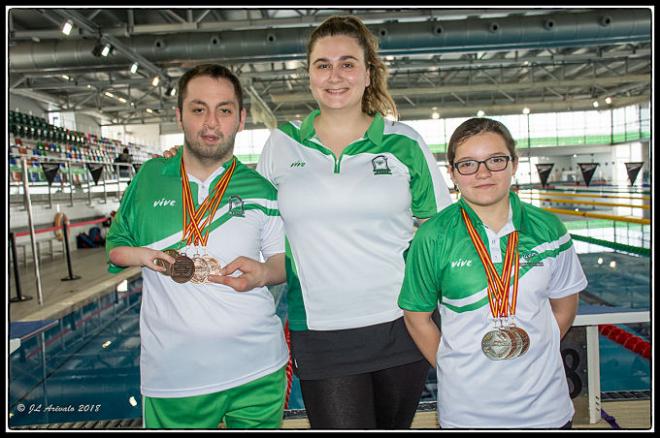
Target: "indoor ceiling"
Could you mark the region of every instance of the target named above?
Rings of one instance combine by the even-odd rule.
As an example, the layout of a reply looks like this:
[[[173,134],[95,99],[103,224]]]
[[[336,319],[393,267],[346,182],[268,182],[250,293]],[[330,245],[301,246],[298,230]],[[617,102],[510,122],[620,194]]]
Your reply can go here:
[[[308,76],[305,64],[305,42],[311,30],[331,14],[353,14],[360,17],[380,40],[380,52],[390,71],[389,86],[403,120],[430,118],[433,113],[440,117],[468,117],[481,110],[490,115],[519,113],[527,106],[533,113],[593,109],[593,101],[611,97],[613,107],[650,101],[652,63],[651,10],[647,8],[465,9],[266,9],[102,8],[98,9],[8,8],[8,85],[11,95],[21,95],[35,100],[51,111],[80,111],[98,118],[101,124],[174,123],[176,98],[166,93],[189,66],[204,62],[223,62],[238,74],[246,90],[246,103],[249,109],[248,127],[263,127],[306,116],[316,106],[307,86]],[[110,44],[114,50],[107,56],[95,56],[92,52],[98,43]],[[73,26],[68,37],[60,30],[68,19]],[[133,62],[139,64],[136,73],[129,71]],[[157,86],[152,83],[154,76],[160,77]]]

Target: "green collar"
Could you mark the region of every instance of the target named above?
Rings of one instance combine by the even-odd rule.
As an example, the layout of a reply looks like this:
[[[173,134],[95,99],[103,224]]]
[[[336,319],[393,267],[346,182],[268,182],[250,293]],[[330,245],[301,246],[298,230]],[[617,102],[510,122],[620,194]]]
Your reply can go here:
[[[367,131],[367,137],[376,145],[381,145],[383,139],[384,129],[384,119],[380,113],[376,113]],[[315,135],[314,122],[315,118],[320,115],[320,110],[318,109],[310,113],[303,121],[300,128],[301,141],[307,140],[311,138]]]
[[[509,190],[509,199],[512,212],[512,221],[515,229],[523,233],[527,233],[527,222],[525,213],[523,207],[519,198],[515,192]],[[484,227],[483,223],[476,213],[462,197],[460,197],[457,203],[466,211],[470,219],[475,226],[480,225],[478,226]]]

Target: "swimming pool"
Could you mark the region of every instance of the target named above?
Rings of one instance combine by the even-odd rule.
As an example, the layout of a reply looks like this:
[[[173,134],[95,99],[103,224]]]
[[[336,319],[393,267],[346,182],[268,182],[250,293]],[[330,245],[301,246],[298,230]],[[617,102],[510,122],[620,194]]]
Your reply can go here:
[[[126,293],[114,290],[61,319],[50,322],[50,327],[24,341],[19,349],[11,354],[9,360],[9,426],[19,426],[41,424],[140,418],[142,414],[142,403],[139,387],[139,312],[141,299],[142,281],[139,277],[129,281]],[[579,255],[590,285],[581,299],[585,302],[624,306],[641,310],[650,308],[650,259],[609,252]],[[601,388],[602,392],[650,391],[650,361],[600,335]],[[288,409],[305,409],[298,380],[294,375]],[[284,286],[271,289],[278,305],[277,313],[284,320],[286,316],[286,295]],[[435,372],[431,370],[421,401],[433,401],[436,397]],[[619,326],[649,341],[649,323]]]

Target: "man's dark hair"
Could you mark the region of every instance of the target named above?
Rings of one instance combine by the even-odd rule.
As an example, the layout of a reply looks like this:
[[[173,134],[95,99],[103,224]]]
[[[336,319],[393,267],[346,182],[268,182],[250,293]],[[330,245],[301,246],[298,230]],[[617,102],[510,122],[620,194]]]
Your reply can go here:
[[[128,154],[129,154],[129,150],[126,146],[123,150],[123,153]]]
[[[201,64],[188,71],[179,79],[178,86],[178,99],[177,104],[181,114],[183,111],[183,103],[187,90],[187,85],[191,79],[201,76],[209,76],[215,79],[222,78],[229,80],[232,84],[239,104],[239,115],[243,108],[243,90],[240,82],[236,75],[223,65],[217,64]]]

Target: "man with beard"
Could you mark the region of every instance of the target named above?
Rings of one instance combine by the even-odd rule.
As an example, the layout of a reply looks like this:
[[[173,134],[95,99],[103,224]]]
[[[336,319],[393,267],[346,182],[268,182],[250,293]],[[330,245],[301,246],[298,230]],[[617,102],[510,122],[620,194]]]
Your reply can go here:
[[[156,158],[145,163],[125,193],[108,235],[106,249],[111,273],[129,266],[142,266],[143,292],[140,319],[141,356],[140,361],[144,427],[149,428],[216,428],[221,422],[228,428],[277,428],[281,425],[286,385],[284,368],[289,358],[281,322],[275,312],[274,301],[266,286],[285,281],[283,225],[279,215],[276,190],[271,183],[233,157],[235,135],[244,127],[246,117],[240,82],[232,72],[220,65],[208,64],[198,66],[184,74],[179,81],[177,121],[184,133],[185,143],[174,159]]]

